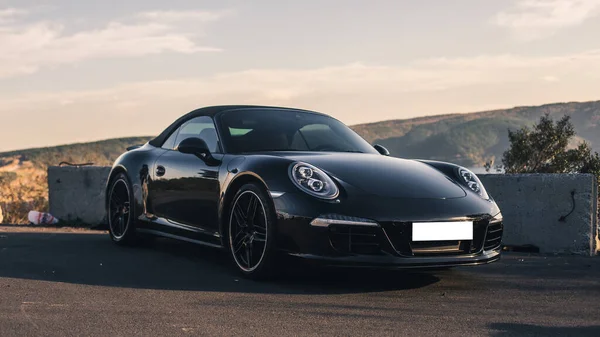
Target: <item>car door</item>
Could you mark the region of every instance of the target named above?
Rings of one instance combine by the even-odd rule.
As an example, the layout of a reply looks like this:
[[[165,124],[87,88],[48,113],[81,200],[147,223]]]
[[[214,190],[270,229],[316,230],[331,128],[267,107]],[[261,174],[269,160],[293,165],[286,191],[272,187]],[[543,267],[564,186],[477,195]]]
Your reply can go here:
[[[188,225],[212,232],[218,232],[218,213],[217,209],[220,191],[219,176],[219,166],[211,166],[195,155],[181,153],[175,150],[180,142],[189,137],[195,137],[203,139],[207,144],[212,152],[218,157],[221,151],[219,142],[212,117],[202,116],[191,119],[183,124],[176,132],[174,148],[168,149],[157,159],[154,165],[153,180],[150,187],[149,197],[151,198],[152,212],[157,216],[178,224]]]

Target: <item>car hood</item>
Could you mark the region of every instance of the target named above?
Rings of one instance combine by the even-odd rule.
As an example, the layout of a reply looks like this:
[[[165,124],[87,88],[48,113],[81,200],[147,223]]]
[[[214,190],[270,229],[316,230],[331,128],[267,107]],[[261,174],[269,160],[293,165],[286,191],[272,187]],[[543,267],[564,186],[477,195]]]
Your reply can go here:
[[[276,155],[303,162],[317,166],[332,176],[369,194],[388,197],[401,198],[421,198],[444,199],[465,197],[466,193],[459,185],[444,174],[429,165],[417,161],[372,154],[346,153],[287,153],[277,153]]]

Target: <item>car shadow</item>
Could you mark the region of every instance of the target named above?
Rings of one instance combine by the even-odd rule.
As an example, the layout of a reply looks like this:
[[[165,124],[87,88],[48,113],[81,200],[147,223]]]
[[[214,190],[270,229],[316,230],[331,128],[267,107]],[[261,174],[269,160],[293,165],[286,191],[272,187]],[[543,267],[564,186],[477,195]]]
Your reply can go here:
[[[107,235],[83,233],[21,233],[3,232],[0,241],[0,277],[103,286],[154,289],[185,290],[227,292],[303,294],[334,294],[412,289],[424,287],[438,282],[439,278],[432,272],[411,272],[392,270],[375,270],[326,268],[307,265],[286,259],[276,278],[267,282],[253,281],[240,277],[224,251],[173,240],[160,238],[136,247],[120,247],[111,242]]]
[[[491,336],[505,337],[512,336],[580,336],[584,337],[586,336],[595,337],[600,336],[600,325],[590,326],[585,326],[567,327],[563,326],[557,327],[551,327],[528,324],[508,323],[493,323],[488,325],[492,331]]]

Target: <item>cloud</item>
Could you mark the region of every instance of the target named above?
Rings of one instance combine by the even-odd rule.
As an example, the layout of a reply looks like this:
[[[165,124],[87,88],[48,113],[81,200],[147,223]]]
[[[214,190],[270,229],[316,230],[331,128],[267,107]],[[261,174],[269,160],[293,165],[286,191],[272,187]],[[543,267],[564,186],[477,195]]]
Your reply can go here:
[[[196,22],[211,22],[216,21],[221,19],[229,13],[228,11],[215,12],[207,11],[149,11],[147,12],[143,12],[136,15],[139,18],[144,19],[151,20],[155,22],[176,22],[192,20]]]
[[[543,80],[547,82],[556,82],[560,81],[560,79],[554,76],[548,75],[547,76],[543,76],[542,79]]]
[[[26,23],[5,20],[0,22],[0,78],[33,73],[43,68],[79,62],[90,59],[107,58],[127,58],[168,52],[185,54],[221,51],[220,48],[200,45],[193,37],[198,34],[189,34],[174,22],[177,16],[190,18],[203,16],[206,21],[216,21],[221,17],[218,13],[211,16],[211,12],[165,12],[169,20],[163,20],[162,12],[151,12],[137,17],[137,20],[112,21],[105,24],[102,28],[85,30],[66,34],[66,27],[61,23],[45,21]],[[14,9],[0,11],[1,17],[14,18],[25,11]]]
[[[0,9],[0,24],[10,23],[27,14],[27,11],[23,9],[11,8],[8,8],[4,9]]]
[[[518,0],[514,6],[508,10],[498,13],[492,20],[496,25],[509,29],[515,37],[520,40],[527,41],[548,37],[553,35],[560,30],[564,28],[580,25],[592,18],[600,15],[600,0]]]
[[[116,86],[92,90],[62,90],[14,94],[0,93],[0,114],[3,124],[8,126],[0,136],[0,144],[11,147],[39,146],[46,142],[65,143],[122,136],[155,134],[182,114],[201,106],[224,104],[252,104],[294,106],[327,112],[349,124],[437,113],[464,112],[526,104],[530,105],[569,100],[598,100],[597,88],[600,84],[600,50],[591,50],[587,52],[544,57],[535,57],[516,55],[486,55],[458,58],[434,58],[418,60],[404,65],[375,65],[358,62],[333,66],[305,69],[290,68],[252,69],[201,77],[154,81],[124,83]]]
[[[416,62],[422,66],[441,67],[448,67],[468,69],[477,69],[481,70],[486,69],[522,69],[520,68],[533,69],[546,68],[563,65],[574,64],[581,64],[590,61],[600,60],[600,49],[594,49],[583,52],[556,56],[524,56],[511,54],[491,55],[484,55],[472,57],[454,58],[431,58]]]
[[[182,102],[191,106],[200,102],[207,104],[235,103],[303,105],[315,97],[361,96],[367,99],[381,95],[416,94],[434,95],[438,92],[475,87],[528,85],[534,86],[564,78],[569,79],[575,74],[586,74],[597,81],[600,80],[600,49],[582,53],[544,57],[530,57],[515,55],[494,55],[459,58],[435,58],[419,60],[403,66],[386,66],[357,63],[309,69],[254,69],[219,74],[205,77],[129,83],[101,90],[31,93],[0,99],[0,111],[17,111],[29,106],[53,106],[81,104],[91,106],[107,105],[111,107],[119,106],[119,110],[130,108],[145,111],[141,106],[151,107],[157,102]]]

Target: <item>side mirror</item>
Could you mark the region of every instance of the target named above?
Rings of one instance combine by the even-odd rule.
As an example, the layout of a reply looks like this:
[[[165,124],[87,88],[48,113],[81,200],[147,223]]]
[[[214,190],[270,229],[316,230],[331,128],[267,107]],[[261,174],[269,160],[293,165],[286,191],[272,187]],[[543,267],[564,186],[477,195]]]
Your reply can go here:
[[[390,155],[390,152],[383,146],[379,144],[372,145],[381,155],[388,156]]]
[[[195,137],[191,137],[185,139],[179,143],[175,150],[185,154],[191,154],[195,155],[210,165],[218,165],[219,161],[213,157],[205,141],[200,138]]]

